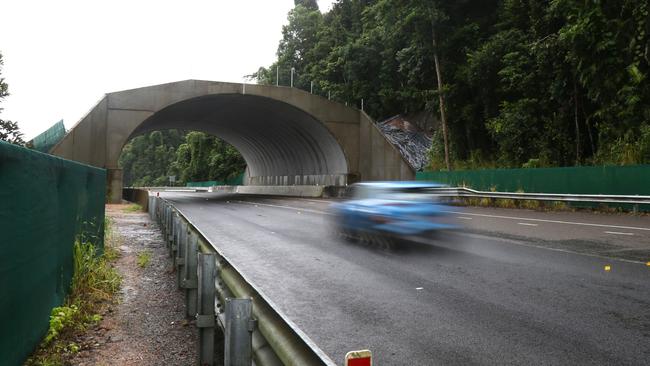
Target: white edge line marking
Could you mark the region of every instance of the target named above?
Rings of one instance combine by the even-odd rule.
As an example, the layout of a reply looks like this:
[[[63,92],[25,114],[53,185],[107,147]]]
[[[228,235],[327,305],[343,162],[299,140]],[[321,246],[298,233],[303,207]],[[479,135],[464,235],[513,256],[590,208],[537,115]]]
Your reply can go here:
[[[634,235],[633,233],[621,232],[610,231],[606,231],[604,232],[608,234],[621,235],[626,235],[630,236]]]
[[[244,204],[253,205],[258,205],[271,207],[278,208],[288,209],[300,212],[307,212],[327,215],[331,215],[331,213],[323,211],[308,209],[301,208],[297,208],[289,206],[276,205],[263,203],[256,203],[238,200],[234,200],[233,202],[236,202]]]
[[[473,219],[470,217],[457,216],[458,219],[471,220]]]
[[[520,225],[531,226],[538,226],[538,224],[528,223],[523,223],[519,222],[521,223],[516,223]]]
[[[315,203],[321,203],[328,204],[332,202],[325,200],[308,199],[306,198],[300,198],[296,200],[299,201],[305,201]]]
[[[555,220],[541,219],[529,218],[515,217],[495,215],[482,214],[472,213],[453,211],[443,211],[441,212],[450,213],[468,215],[472,216],[487,217],[507,219],[527,221],[542,222],[575,225],[588,226],[609,228],[613,228],[635,230],[650,231],[650,228],[623,226],[600,224],[575,222]]]

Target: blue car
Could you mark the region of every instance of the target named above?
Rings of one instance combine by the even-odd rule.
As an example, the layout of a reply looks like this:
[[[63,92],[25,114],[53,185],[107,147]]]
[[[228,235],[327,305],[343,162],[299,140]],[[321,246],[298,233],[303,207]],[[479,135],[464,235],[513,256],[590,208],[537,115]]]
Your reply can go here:
[[[440,202],[433,189],[446,186],[429,182],[365,182],[351,185],[348,189],[346,201],[332,204],[332,209],[339,232],[346,238],[379,243],[380,246],[392,246],[397,239],[426,236],[444,229],[452,229],[456,226],[451,224],[447,212],[449,208]]]

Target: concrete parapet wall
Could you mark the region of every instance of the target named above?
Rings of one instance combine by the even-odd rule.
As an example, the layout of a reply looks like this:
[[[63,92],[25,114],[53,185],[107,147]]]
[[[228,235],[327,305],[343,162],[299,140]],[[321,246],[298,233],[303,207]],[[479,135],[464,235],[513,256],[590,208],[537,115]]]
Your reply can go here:
[[[123,196],[122,196],[124,200],[137,204],[141,206],[143,211],[148,211],[148,203],[149,191],[145,189],[133,188],[123,188],[122,192]]]

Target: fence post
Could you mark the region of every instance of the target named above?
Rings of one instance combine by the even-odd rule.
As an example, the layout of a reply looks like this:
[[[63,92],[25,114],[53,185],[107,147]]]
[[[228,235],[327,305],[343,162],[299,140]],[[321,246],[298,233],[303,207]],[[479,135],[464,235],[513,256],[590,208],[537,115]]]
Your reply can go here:
[[[225,310],[225,329],[224,366],[251,366],[252,362],[252,333],[256,323],[251,319],[252,311],[252,299],[226,299]]]
[[[198,291],[196,325],[199,329],[199,365],[214,365],[215,326],[215,311],[214,307],[215,297],[215,284],[214,280],[216,270],[215,255],[210,253],[198,253]]]
[[[192,232],[189,235],[184,262],[183,286],[186,290],[185,303],[186,301],[186,317],[194,317],[197,313],[197,289],[198,285],[197,272],[198,248],[198,235]]]

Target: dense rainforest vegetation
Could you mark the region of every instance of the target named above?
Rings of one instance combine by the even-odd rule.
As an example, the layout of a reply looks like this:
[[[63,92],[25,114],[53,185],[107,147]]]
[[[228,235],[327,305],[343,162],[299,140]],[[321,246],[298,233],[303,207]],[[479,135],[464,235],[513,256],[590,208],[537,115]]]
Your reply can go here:
[[[456,0],[338,0],[329,12],[321,14],[315,0],[295,0],[295,8],[290,11],[277,54],[277,61],[251,75],[258,83],[288,85],[294,68],[294,86],[358,107],[363,98],[365,112],[379,120],[398,114],[427,113],[436,117],[431,168],[520,167],[650,163],[650,83],[648,78],[650,58],[650,22],[648,1],[626,0]],[[445,163],[445,147],[449,157]]]
[[[222,181],[230,180],[243,173],[246,165],[244,160],[236,149],[222,140],[201,132],[186,132],[174,130],[164,130],[151,132],[134,138],[127,143],[123,149],[118,163],[123,170],[123,178],[125,186],[164,186],[169,184],[168,176],[176,176],[176,185],[183,185],[187,182],[215,180]]]

